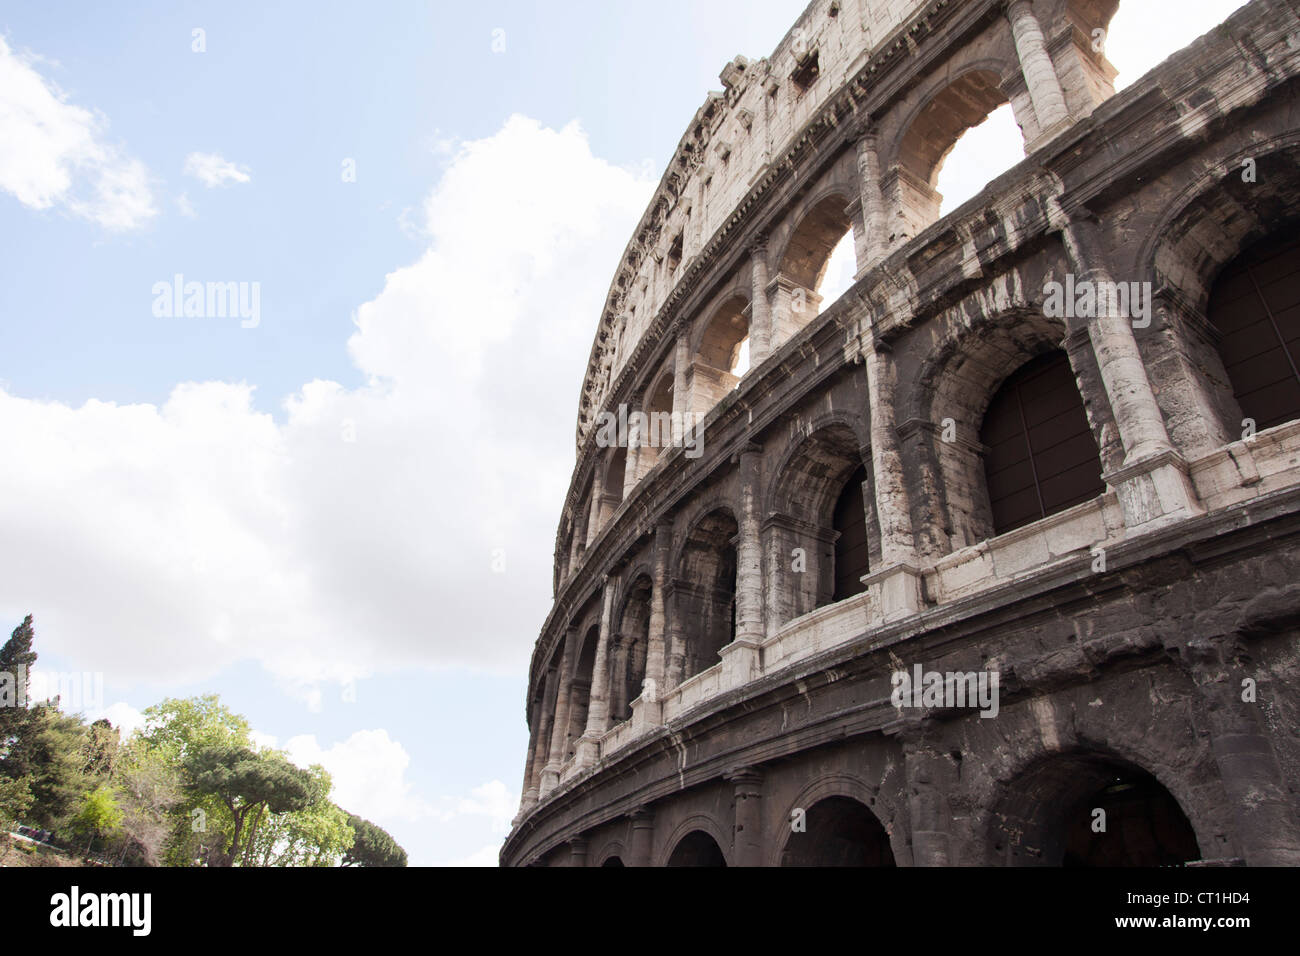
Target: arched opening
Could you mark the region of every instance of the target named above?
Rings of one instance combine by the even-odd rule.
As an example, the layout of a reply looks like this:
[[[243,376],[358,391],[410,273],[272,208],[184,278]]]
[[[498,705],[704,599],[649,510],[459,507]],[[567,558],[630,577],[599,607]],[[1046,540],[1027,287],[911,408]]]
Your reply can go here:
[[[973,70],[958,77],[930,99],[912,121],[899,146],[896,208],[901,221],[891,225],[895,238],[907,241],[938,220],[942,213],[944,196],[939,192],[939,174],[950,154],[969,129],[980,126],[998,109],[1008,103],[997,74],[987,70]],[[988,147],[988,140],[997,138],[998,149],[992,162],[994,175],[1003,171],[1024,156],[1024,136],[1017,124],[1015,138],[1005,147],[1001,141],[1006,135],[1007,115],[1003,112],[987,130],[976,134],[973,145]],[[973,185],[988,169],[988,159],[983,159],[977,164],[959,154],[957,162],[952,164],[949,177],[963,192],[972,190],[962,201],[977,193],[992,175]]]
[[[638,437],[637,462],[635,480],[639,480],[651,470],[658,461],[664,449],[672,447],[674,436],[672,415],[674,378],[670,372],[665,372],[649,390],[645,410],[647,418],[647,432]]]
[[[640,695],[646,672],[646,660],[650,623],[652,583],[648,575],[640,575],[630,588],[619,623],[613,657],[611,661],[611,717],[616,723],[631,719],[631,702]]]
[[[678,842],[667,862],[667,867],[726,867],[726,860],[716,841],[708,834],[700,830],[696,830],[689,833]]]
[[[586,633],[575,667],[570,686],[569,724],[566,748],[566,760],[575,756],[577,740],[585,733],[590,701],[590,695],[596,650],[599,639],[599,628],[593,625]]]
[[[1003,382],[987,408],[979,436],[986,448],[985,473],[995,535],[1002,534],[1097,497],[1105,491],[1101,462],[1067,355],[1059,349],[1030,361]]]
[[[860,465],[848,479],[836,502],[833,512],[832,526],[836,536],[834,548],[834,584],[832,601],[837,602],[861,593],[867,589],[860,579],[870,572],[870,553],[864,497],[867,492],[866,486],[867,476],[865,466]]]
[[[734,640],[737,560],[735,542],[738,535],[738,524],[727,511],[718,510],[710,513],[697,523],[686,540],[680,563],[680,572],[674,586],[675,609],[683,644],[679,651],[681,655],[681,678],[686,679],[720,662],[719,651]]]
[[[1258,431],[1300,418],[1300,232],[1293,227],[1282,234],[1255,244],[1235,259],[1222,271],[1211,290],[1206,316],[1220,335],[1218,351],[1244,418],[1253,420]]]
[[[1123,866],[1175,866],[1199,859],[1200,853],[1193,829],[1176,801],[1155,778],[1141,771],[1119,772],[1093,794],[1082,801],[1083,812],[1073,812],[1069,821],[1063,865],[1083,867]],[[1104,830],[1098,830],[1104,820]]]
[[[628,451],[626,447],[621,446],[614,449],[610,455],[605,474],[604,491],[607,507],[602,508],[602,522],[608,519],[609,515],[604,513],[607,509],[611,514],[624,499],[626,476],[628,460]]]
[[[781,860],[782,867],[891,867],[895,865],[888,833],[872,812],[859,801],[844,796],[835,796],[821,800],[808,809],[802,821],[803,830],[794,830],[788,838]]]
[[[704,412],[730,393],[739,383],[741,377],[748,369],[748,351],[749,335],[748,300],[734,295],[718,308],[703,330],[691,369],[691,409],[696,412]]]
[[[856,268],[852,223],[846,211],[850,201],[842,195],[834,194],[822,199],[804,215],[785,246],[777,271],[771,306],[772,335],[771,344],[774,351],[822,312],[828,295],[832,304],[852,283]]]
[[[601,867],[617,867],[619,868],[626,867],[620,856],[615,855],[607,858],[601,865]]]
[[[993,180],[1019,163],[1025,156],[1023,132],[1016,121],[1012,105],[1006,102],[992,110],[983,120],[963,133],[940,163],[935,180],[935,187],[940,197],[938,215],[942,217],[976,196]]]
[[[1049,757],[1007,787],[996,808],[995,855],[1014,865],[1087,866],[1176,866],[1202,858],[1194,830],[1178,802],[1154,776],[1127,762],[1097,754],[1076,753]]]
[[[818,429],[801,441],[777,477],[772,505],[773,513],[763,532],[769,567],[781,569],[775,580],[777,592],[771,605],[781,623],[862,592],[861,578],[869,572],[873,555],[879,559],[879,530],[868,486],[868,474],[855,432],[848,425],[836,422]]]
[[[577,500],[573,517],[573,556],[575,560],[574,564],[576,568],[578,558],[586,553],[592,506],[593,481],[589,478],[585,484],[583,491]]]

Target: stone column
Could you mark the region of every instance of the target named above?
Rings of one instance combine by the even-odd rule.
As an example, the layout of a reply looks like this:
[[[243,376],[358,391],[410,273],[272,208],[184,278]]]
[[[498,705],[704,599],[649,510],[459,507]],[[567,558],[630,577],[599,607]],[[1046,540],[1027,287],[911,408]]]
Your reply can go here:
[[[763,865],[763,843],[761,805],[763,773],[755,768],[745,768],[726,775],[726,779],[734,785],[734,810],[733,855],[735,865],[741,867],[759,867]]]
[[[593,469],[592,492],[587,530],[586,548],[589,548],[599,533],[602,522],[603,511],[605,462],[599,460]]]
[[[1184,640],[1174,639],[1172,648],[1196,685],[1203,706],[1197,708],[1210,728],[1210,740],[1222,784],[1231,804],[1237,846],[1248,866],[1300,866],[1300,816],[1277,756],[1259,703],[1243,701],[1243,678],[1253,676],[1236,662],[1251,657],[1246,647],[1234,639],[1192,638]]]
[[[752,289],[750,330],[750,360],[751,368],[756,368],[772,353],[772,323],[767,291],[769,282],[768,275],[766,237],[760,237],[750,251],[752,280]]]
[[[530,717],[530,730],[519,812],[515,819],[516,823],[524,812],[536,803],[537,793],[533,783],[537,744],[541,716],[539,707],[534,707]]]
[[[621,499],[625,500],[633,491],[641,476],[639,461],[641,452],[642,438],[637,427],[629,426],[628,443],[624,466],[624,479],[622,488],[620,489]]]
[[[882,189],[875,130],[868,130],[858,140],[856,146],[864,241],[858,255],[856,278],[860,278],[885,256],[889,247],[887,214]]]
[[[589,844],[585,838],[579,837],[570,840],[570,867],[586,867]]]
[[[640,697],[639,712],[633,717],[642,726],[657,726],[662,724],[662,695],[666,687],[668,664],[667,603],[668,569],[672,540],[672,525],[668,522],[661,522],[656,526],[653,550],[654,559],[651,604],[645,680]]]
[[[558,703],[558,668],[548,668],[545,679],[533,760],[532,776],[529,782],[525,801],[531,804],[536,802],[540,797],[540,784],[549,755],[549,749],[554,721],[554,710]]]
[[[577,528],[576,514],[572,520],[572,532],[570,548],[570,558],[568,568],[570,575],[578,569],[580,559],[585,550],[586,541],[585,534],[580,538]]]
[[[872,491],[881,534],[881,565],[864,579],[872,593],[875,611],[886,624],[916,613],[921,607],[920,575],[911,515],[910,494],[904,474],[895,417],[896,374],[890,349],[874,341],[874,335],[864,352],[868,385],[872,457]]]
[[[1086,321],[1098,365],[1125,451],[1126,464],[1172,450],[1159,407],[1151,387],[1133,332],[1132,318],[1112,314],[1108,308],[1105,315],[1077,321]],[[1078,284],[1088,281],[1095,288],[1114,288],[1114,280],[1099,251],[1100,241],[1096,222],[1076,218],[1063,229],[1063,237]]]
[[[1184,463],[1171,444],[1134,335],[1132,318],[1114,314],[1114,302],[1107,296],[1103,315],[1072,321],[1071,328],[1085,320],[1102,381],[1124,449],[1124,466],[1103,478],[1117,490],[1128,528],[1161,526],[1173,518],[1203,513]],[[1094,289],[1116,287],[1102,252],[1096,221],[1077,218],[1063,226],[1063,240],[1078,282],[1091,282]]]
[[[675,445],[681,445],[687,423],[686,419],[692,411],[689,394],[688,375],[691,360],[688,333],[684,330],[676,339],[674,355],[674,378],[672,402],[673,426],[673,440]]]
[[[913,866],[947,867],[953,864],[949,826],[952,816],[949,810],[946,794],[950,768],[946,758],[930,749],[921,738],[919,729],[904,733],[903,744],[906,777],[909,794],[909,809],[913,857]]]
[[[751,444],[744,447],[736,457],[740,475],[739,530],[736,546],[737,563],[736,602],[736,632],[734,641],[720,651],[723,668],[722,687],[740,687],[760,674],[760,647],[764,637],[762,563],[760,532],[761,446]]]
[[[673,602],[674,612],[668,615],[668,650],[666,662],[664,693],[670,692],[682,682],[685,662],[685,643],[683,619],[679,604],[675,598],[676,590],[676,583],[670,580],[665,589],[665,604]]]
[[[654,812],[642,806],[630,814],[631,824],[631,833],[629,857],[626,864],[631,867],[650,867],[654,828]]]
[[[577,631],[571,628],[566,632],[564,649],[560,660],[554,723],[550,740],[548,760],[542,774],[539,796],[544,797],[558,785],[560,772],[566,756],[572,669],[571,657],[577,641]]]
[[[770,350],[774,352],[788,339],[788,331],[793,325],[793,295],[796,285],[779,274],[768,283],[766,293],[770,301],[769,320],[771,329],[770,338]]]
[[[1028,0],[1012,0],[1007,5],[1007,17],[1010,23],[1018,56],[1041,132],[1040,140],[1054,135],[1070,118],[1063,92],[1040,25]]]
[[[613,597],[616,583],[608,575],[603,579],[602,611],[599,636],[594,662],[587,722],[583,735],[578,744],[576,755],[579,767],[583,769],[594,765],[599,758],[599,739],[609,730],[609,651],[612,634]]]

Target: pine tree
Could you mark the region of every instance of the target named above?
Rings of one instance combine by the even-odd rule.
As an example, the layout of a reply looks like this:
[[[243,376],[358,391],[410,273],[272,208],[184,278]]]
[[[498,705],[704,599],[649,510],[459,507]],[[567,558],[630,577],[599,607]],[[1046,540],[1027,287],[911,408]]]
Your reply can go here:
[[[34,638],[33,617],[29,614],[0,649],[0,760],[7,754],[12,744],[30,722],[31,715],[26,706],[27,683],[30,677],[30,671],[38,656],[32,649]]]

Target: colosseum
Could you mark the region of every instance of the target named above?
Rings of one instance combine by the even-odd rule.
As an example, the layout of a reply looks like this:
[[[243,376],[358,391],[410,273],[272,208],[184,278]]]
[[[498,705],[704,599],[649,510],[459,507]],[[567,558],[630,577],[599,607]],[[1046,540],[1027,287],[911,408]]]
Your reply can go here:
[[[616,269],[579,396],[576,463],[556,538],[553,605],[533,652],[525,710],[530,732],[520,810],[500,856],[503,866],[1300,865],[1300,1],[1257,0],[1118,94],[1103,41],[1119,0],[813,0],[769,58],[731,61],[692,121]],[[941,217],[938,171],[960,135],[1008,102],[1024,138],[1024,160]],[[818,294],[840,240],[851,246],[853,281],[833,303]]]

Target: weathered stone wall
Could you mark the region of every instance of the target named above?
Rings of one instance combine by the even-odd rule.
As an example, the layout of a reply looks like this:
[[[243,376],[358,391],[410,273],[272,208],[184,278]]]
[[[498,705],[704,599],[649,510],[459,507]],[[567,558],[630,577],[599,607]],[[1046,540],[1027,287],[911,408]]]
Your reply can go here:
[[[730,865],[779,864],[786,856],[790,812],[838,796],[868,810],[897,864],[1059,863],[1073,803],[1117,773],[1147,774],[1182,810],[1203,860],[1300,864],[1299,733],[1295,678],[1300,667],[1300,421],[1243,440],[1241,415],[1205,307],[1218,271],[1254,242],[1300,223],[1300,16],[1286,0],[1258,0],[1119,96],[1110,96],[1110,66],[1091,46],[1091,25],[1109,23],[1114,2],[1018,2],[920,5],[882,46],[846,29],[858,5],[813,3],[799,23],[825,47],[830,71],[774,111],[793,130],[738,199],[696,200],[710,237],[683,243],[683,264],[621,349],[622,367],[589,377],[581,414],[579,459],[556,544],[556,602],[535,649],[528,699],[529,743],[520,816],[501,858],[510,865],[664,864],[687,833],[708,833]],[[1028,359],[1060,348],[1068,358],[1107,490],[1096,498],[995,537],[980,429],[993,393]],[[986,109],[1008,100],[1023,124],[1028,159],[938,222],[932,175],[951,142]],[[929,670],[1000,673],[1002,707],[996,720],[963,711],[897,709],[889,703],[891,673],[915,662]],[[827,514],[847,476],[863,465],[870,564],[863,594],[828,604],[834,536]],[[704,416],[697,456],[684,448],[598,447],[594,412],[622,405]],[[1052,317],[1044,302],[1050,281],[1150,282],[1151,322],[1113,314]],[[809,293],[835,239],[851,227],[858,256],[857,284],[826,309]],[[755,363],[739,380],[717,367],[743,332]],[[754,66],[728,81],[746,103]]]

